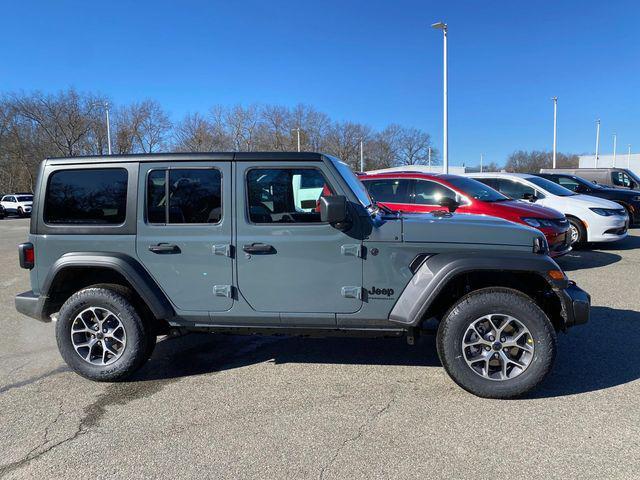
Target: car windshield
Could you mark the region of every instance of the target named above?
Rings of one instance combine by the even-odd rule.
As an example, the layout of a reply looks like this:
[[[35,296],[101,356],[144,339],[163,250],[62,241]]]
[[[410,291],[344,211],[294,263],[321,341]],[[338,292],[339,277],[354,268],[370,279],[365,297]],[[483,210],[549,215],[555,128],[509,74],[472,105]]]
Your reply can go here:
[[[18,196],[17,199],[18,202],[29,202],[33,200],[33,197],[31,196]]]
[[[451,184],[460,190],[466,195],[475,199],[486,202],[494,202],[510,200],[508,197],[495,190],[479,181],[470,178],[462,177],[451,177],[446,179]]]
[[[568,177],[583,185],[589,188],[596,189],[603,189],[606,188],[594,182],[592,182],[581,177],[580,177],[574,176],[576,177]]]
[[[640,185],[640,177],[630,170],[626,169],[625,171],[634,181]]]
[[[361,203],[366,208],[370,207],[373,203],[368,193],[366,188],[350,168],[347,164],[333,157],[329,157],[340,174]]]
[[[557,184],[547,179],[540,177],[536,177],[532,176],[527,178],[528,181],[540,187],[553,195],[562,196],[573,196],[577,194],[568,189]]]

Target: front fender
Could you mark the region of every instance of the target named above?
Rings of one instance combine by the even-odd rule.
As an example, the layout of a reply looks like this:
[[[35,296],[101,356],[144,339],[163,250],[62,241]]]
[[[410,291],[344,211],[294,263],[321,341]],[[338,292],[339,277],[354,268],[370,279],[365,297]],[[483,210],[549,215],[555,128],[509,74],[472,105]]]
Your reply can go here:
[[[408,326],[416,326],[437,296],[446,286],[450,280],[462,273],[478,271],[492,271],[533,272],[545,278],[553,288],[566,288],[568,280],[555,281],[548,276],[549,270],[561,270],[555,261],[546,255],[527,253],[495,252],[471,252],[465,253],[455,252],[434,255],[428,258],[416,272],[399,297],[389,316],[389,321]]]

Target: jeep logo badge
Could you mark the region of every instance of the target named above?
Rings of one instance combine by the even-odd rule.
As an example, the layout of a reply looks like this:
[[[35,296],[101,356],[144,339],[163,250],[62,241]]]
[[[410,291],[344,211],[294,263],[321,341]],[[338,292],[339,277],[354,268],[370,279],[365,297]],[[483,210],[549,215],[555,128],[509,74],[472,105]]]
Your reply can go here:
[[[374,296],[384,296],[389,297],[394,295],[394,290],[390,288],[378,288],[374,286],[368,290],[368,294]]]

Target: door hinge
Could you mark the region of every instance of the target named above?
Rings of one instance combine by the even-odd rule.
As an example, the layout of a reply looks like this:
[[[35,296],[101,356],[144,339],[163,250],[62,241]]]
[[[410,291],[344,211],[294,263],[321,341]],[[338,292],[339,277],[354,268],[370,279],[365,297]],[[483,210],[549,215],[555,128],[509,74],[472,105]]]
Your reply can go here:
[[[233,286],[231,285],[214,285],[213,288],[213,292],[214,296],[222,297],[233,298]]]
[[[218,255],[222,256],[231,257],[233,256],[233,250],[232,245],[228,244],[218,244],[212,246],[212,251],[214,255]]]
[[[347,256],[354,256],[359,258],[363,258],[363,252],[364,247],[360,244],[350,244],[346,245],[341,245],[341,254]]]
[[[362,300],[363,296],[363,291],[362,287],[354,286],[343,286],[341,289],[341,295],[345,298],[350,298]]]

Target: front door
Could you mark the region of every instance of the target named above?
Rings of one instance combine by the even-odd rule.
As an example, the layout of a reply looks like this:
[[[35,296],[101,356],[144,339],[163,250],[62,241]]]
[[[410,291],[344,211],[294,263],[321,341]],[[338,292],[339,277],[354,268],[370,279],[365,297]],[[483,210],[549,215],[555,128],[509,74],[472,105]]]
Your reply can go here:
[[[352,238],[330,225],[321,222],[317,202],[321,195],[342,194],[330,170],[322,162],[311,168],[308,163],[287,162],[283,168],[283,162],[238,162],[236,166],[237,218],[237,253],[238,287],[241,295],[255,311],[289,314],[321,313],[328,323],[335,323],[333,313],[354,313],[362,306],[362,275],[361,240]]]
[[[231,167],[229,162],[186,162],[178,164],[141,164],[139,179],[137,250],[138,257],[174,305],[182,311],[218,312],[229,310],[233,304],[232,272],[233,266],[231,240],[232,228]]]

